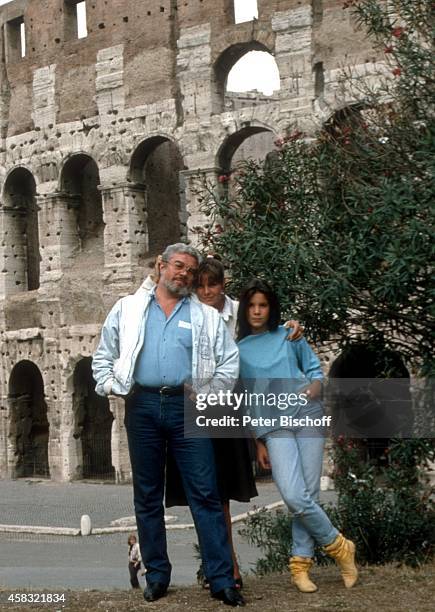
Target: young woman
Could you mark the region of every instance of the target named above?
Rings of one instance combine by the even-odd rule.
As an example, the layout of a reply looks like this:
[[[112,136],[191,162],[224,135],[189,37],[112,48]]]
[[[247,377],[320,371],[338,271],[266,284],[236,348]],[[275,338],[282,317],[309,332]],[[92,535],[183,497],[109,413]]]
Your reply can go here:
[[[314,544],[321,545],[327,554],[334,558],[340,567],[345,586],[349,588],[355,584],[358,574],[355,562],[355,545],[338,532],[318,503],[324,443],[322,432],[308,425],[323,414],[320,398],[322,374],[319,360],[304,338],[296,342],[286,342],[287,331],[279,324],[281,316],[278,298],[267,283],[256,278],[246,286],[241,295],[238,313],[238,343],[240,354],[240,374],[247,387],[257,392],[274,389],[285,390],[305,398],[287,405],[285,411],[277,410],[277,417],[284,415],[299,420],[299,426],[281,427],[281,418],[269,419],[272,425],[260,426],[257,430],[257,459],[262,467],[272,467],[272,475],[285,502],[293,514],[292,531],[292,553],[289,566],[294,583],[301,592],[312,592],[318,590],[307,574],[313,563]],[[252,408],[258,417],[269,408],[264,405]]]

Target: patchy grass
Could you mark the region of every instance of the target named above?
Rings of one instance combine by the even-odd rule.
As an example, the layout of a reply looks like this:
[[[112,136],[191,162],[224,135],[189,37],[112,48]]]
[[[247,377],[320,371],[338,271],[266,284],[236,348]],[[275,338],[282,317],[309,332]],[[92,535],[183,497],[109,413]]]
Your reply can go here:
[[[318,592],[311,594],[300,594],[290,583],[288,574],[272,575],[259,578],[253,576],[245,578],[245,587],[243,591],[247,604],[247,610],[254,612],[266,611],[293,612],[308,611],[331,612],[335,611],[362,612],[379,609],[385,612],[405,611],[410,612],[432,612],[435,599],[435,564],[428,564],[419,569],[399,568],[391,565],[382,567],[370,566],[361,569],[360,580],[353,589],[346,590],[343,585],[337,568],[331,566],[313,569],[312,577],[319,587]],[[65,610],[73,612],[125,612],[141,610],[164,612],[212,612],[222,612],[231,608],[211,599],[208,593],[196,586],[189,587],[171,587],[166,597],[154,603],[144,602],[141,591],[121,591],[105,592],[97,591],[67,592],[67,602],[63,605],[57,604],[33,605],[4,603],[7,589],[0,588],[0,609],[12,612],[40,609],[56,611]]]

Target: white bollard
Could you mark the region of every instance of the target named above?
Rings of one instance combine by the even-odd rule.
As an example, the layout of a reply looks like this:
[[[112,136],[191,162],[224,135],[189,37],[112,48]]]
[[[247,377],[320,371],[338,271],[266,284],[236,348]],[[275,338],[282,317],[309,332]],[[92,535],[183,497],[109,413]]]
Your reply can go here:
[[[334,490],[334,483],[332,479],[328,476],[322,476],[321,479],[320,485],[320,489],[321,491]]]
[[[82,515],[81,518],[80,522],[81,534],[83,536],[88,536],[91,534],[92,528],[91,519],[89,515]]]

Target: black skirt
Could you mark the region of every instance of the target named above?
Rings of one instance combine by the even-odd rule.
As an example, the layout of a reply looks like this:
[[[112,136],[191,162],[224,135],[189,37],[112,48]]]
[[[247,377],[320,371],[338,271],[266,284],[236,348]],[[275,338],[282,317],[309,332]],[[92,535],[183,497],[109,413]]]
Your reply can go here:
[[[242,502],[248,502],[254,497],[258,495],[252,468],[252,462],[255,455],[255,443],[252,439],[217,438],[212,440],[215,454],[217,480],[220,497],[223,502],[231,500]],[[179,471],[173,456],[168,448],[167,456],[166,469],[165,507],[188,505]]]

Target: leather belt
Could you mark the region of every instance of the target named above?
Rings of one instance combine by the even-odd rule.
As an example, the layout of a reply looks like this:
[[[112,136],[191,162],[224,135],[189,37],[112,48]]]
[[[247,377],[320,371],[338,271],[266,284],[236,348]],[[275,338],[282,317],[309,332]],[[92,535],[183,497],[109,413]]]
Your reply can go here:
[[[158,387],[148,386],[144,386],[137,384],[137,385],[141,390],[146,392],[151,393],[159,394],[165,396],[178,396],[184,394],[184,385],[172,386],[164,386]]]

